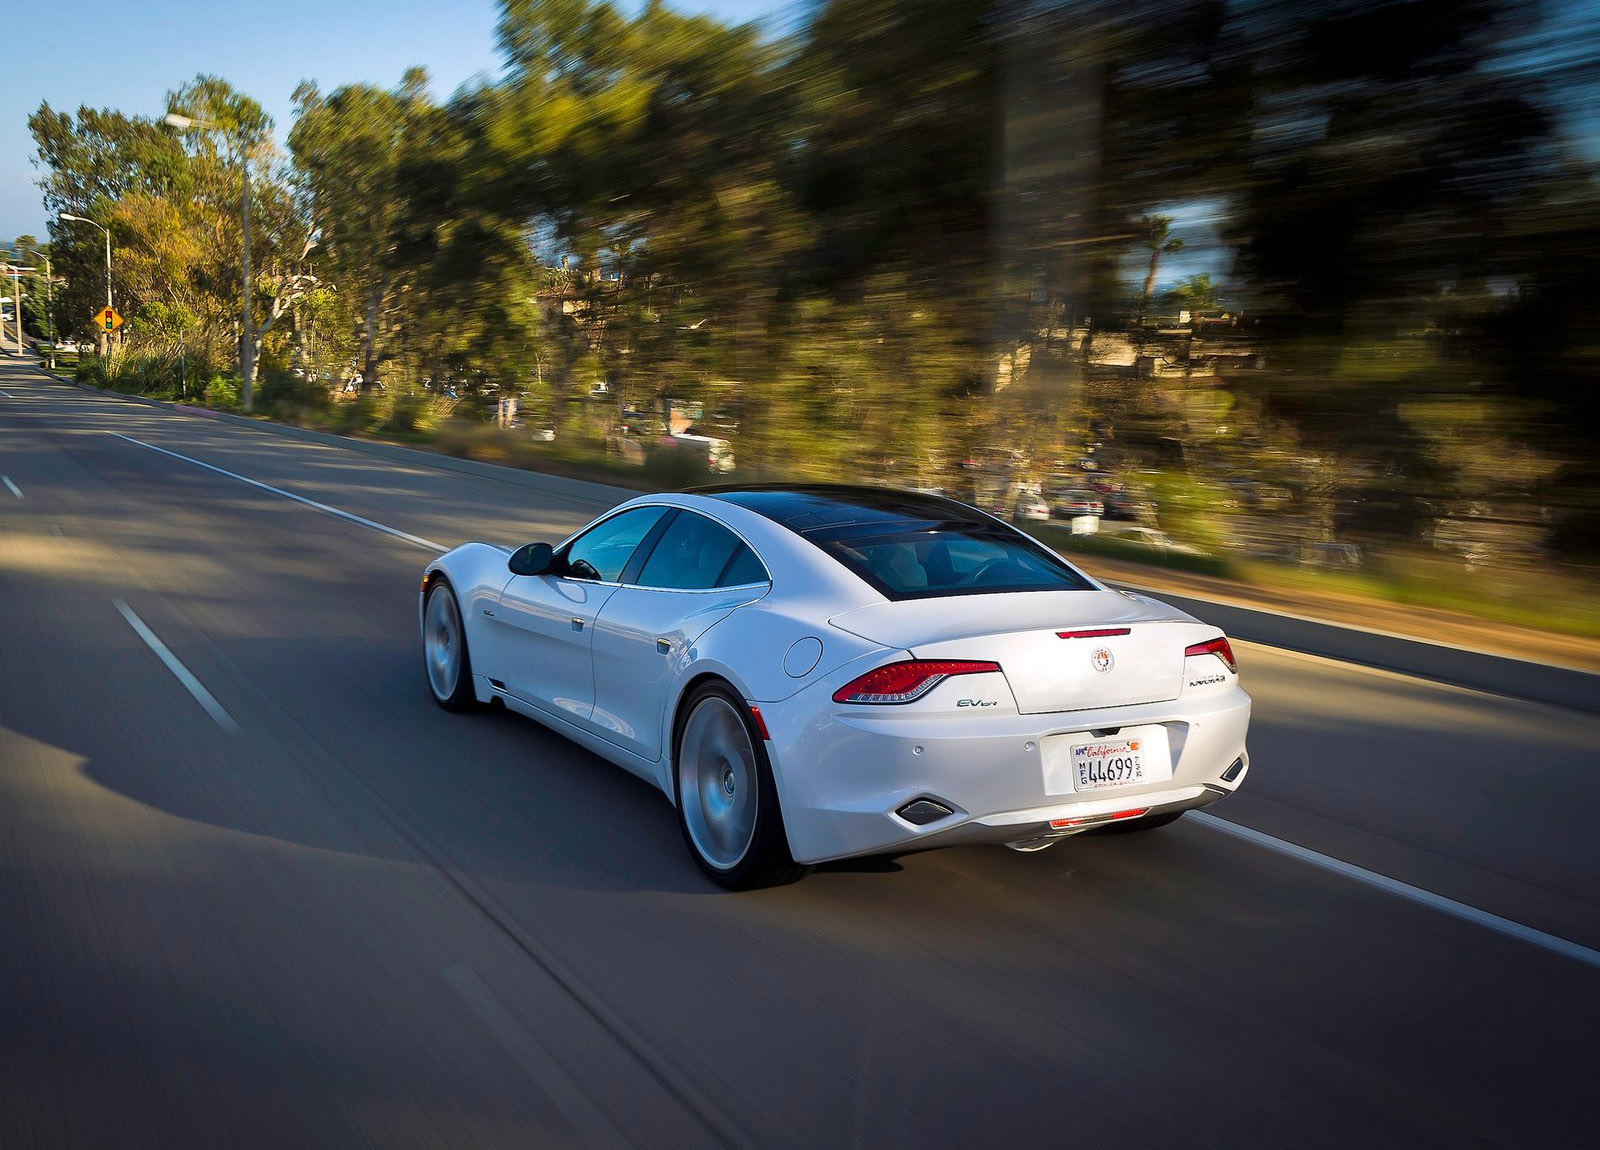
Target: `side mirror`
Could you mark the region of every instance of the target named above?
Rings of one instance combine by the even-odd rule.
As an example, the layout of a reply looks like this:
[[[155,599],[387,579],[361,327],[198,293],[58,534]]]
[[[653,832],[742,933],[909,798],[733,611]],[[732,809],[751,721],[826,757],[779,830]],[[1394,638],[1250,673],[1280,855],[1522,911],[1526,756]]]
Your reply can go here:
[[[522,546],[511,555],[508,561],[508,567],[513,574],[521,576],[538,576],[546,573],[552,568],[553,550],[549,543],[536,542]]]

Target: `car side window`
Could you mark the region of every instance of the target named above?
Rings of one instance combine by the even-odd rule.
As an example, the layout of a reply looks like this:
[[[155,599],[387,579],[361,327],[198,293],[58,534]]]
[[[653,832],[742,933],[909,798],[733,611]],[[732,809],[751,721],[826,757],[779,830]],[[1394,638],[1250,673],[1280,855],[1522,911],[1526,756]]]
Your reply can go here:
[[[728,564],[718,582],[718,587],[731,587],[770,582],[771,576],[761,561],[748,546],[741,544]]]
[[[661,507],[641,507],[626,511],[598,524],[571,542],[565,550],[563,572],[568,578],[607,582],[617,581],[637,547],[668,509]]]
[[[704,516],[690,512],[681,512],[662,534],[639,576],[638,583],[642,587],[672,589],[702,589],[766,581],[767,575],[759,560],[732,532]]]

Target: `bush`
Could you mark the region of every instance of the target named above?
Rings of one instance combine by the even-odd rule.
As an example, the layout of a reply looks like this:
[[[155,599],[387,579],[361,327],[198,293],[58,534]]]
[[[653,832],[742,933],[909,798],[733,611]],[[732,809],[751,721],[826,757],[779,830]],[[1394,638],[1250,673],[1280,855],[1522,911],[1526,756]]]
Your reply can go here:
[[[421,439],[432,422],[429,418],[431,402],[425,394],[418,392],[409,392],[396,397],[387,417],[377,430],[385,434],[411,440]]]
[[[81,355],[74,369],[74,377],[77,381],[103,387],[107,385],[107,381],[104,358],[95,355]]]
[[[223,375],[214,375],[204,387],[204,399],[207,407],[230,410],[238,406],[240,397],[240,382],[232,377]]]
[[[272,369],[263,373],[258,382],[256,398],[259,408],[276,416],[279,412],[299,414],[309,411],[325,412],[330,409],[332,402],[330,390],[326,384],[315,379],[298,376],[289,371]]]
[[[379,413],[377,397],[370,393],[363,393],[354,399],[336,404],[333,410],[333,429],[340,434],[362,434],[371,431],[378,421]]]

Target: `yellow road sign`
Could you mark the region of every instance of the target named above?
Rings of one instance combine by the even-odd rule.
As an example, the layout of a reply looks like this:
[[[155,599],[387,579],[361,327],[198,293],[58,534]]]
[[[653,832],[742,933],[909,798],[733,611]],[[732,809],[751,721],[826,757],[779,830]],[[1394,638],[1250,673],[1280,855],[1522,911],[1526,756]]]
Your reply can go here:
[[[107,332],[111,332],[123,325],[124,319],[109,306],[96,313],[94,317],[95,324],[98,328]]]

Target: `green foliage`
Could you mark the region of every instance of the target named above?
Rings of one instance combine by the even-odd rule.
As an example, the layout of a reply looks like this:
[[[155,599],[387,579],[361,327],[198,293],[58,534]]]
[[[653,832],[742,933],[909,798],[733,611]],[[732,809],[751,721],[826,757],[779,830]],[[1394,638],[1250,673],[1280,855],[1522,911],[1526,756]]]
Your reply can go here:
[[[214,375],[206,384],[203,392],[205,404],[210,407],[223,410],[234,410],[239,404],[241,387],[239,380],[232,376]]]
[[[128,361],[80,368],[115,387],[169,391],[171,345],[213,374],[238,362],[240,166],[251,162],[253,292],[265,407],[363,432],[419,437],[454,410],[441,435],[484,458],[581,462],[628,413],[699,403],[750,474],[978,488],[1046,477],[1099,443],[1099,458],[1125,477],[1159,466],[1149,492],[1163,528],[1208,547],[1233,540],[1250,515],[1303,541],[1358,535],[1400,547],[1466,504],[1542,507],[1541,530],[1570,553],[1600,556],[1600,285],[1584,257],[1600,251],[1600,194],[1593,169],[1562,147],[1550,92],[1510,41],[1507,2],[1229,6],[1210,0],[1018,5],[992,0],[822,0],[786,39],[657,4],[504,0],[498,27],[504,73],[437,103],[416,69],[393,85],[301,86],[284,168],[258,103],[207,75],[170,94],[167,107],[213,123],[183,132],[109,110],[33,116],[48,204],[109,225]],[[103,249],[92,227],[52,224],[64,315],[81,327],[105,296]],[[1234,261],[1226,298],[1234,329],[1211,322],[1221,286],[1205,271],[1159,291],[1201,209],[1217,217]],[[531,445],[482,426],[498,399],[513,397],[559,426],[556,445]],[[1226,478],[1286,491],[1272,514],[1244,510]],[[660,453],[643,470],[659,482],[691,481],[680,459]],[[1193,313],[1188,331],[1152,314],[1157,302]],[[359,403],[341,388],[359,373]]]

